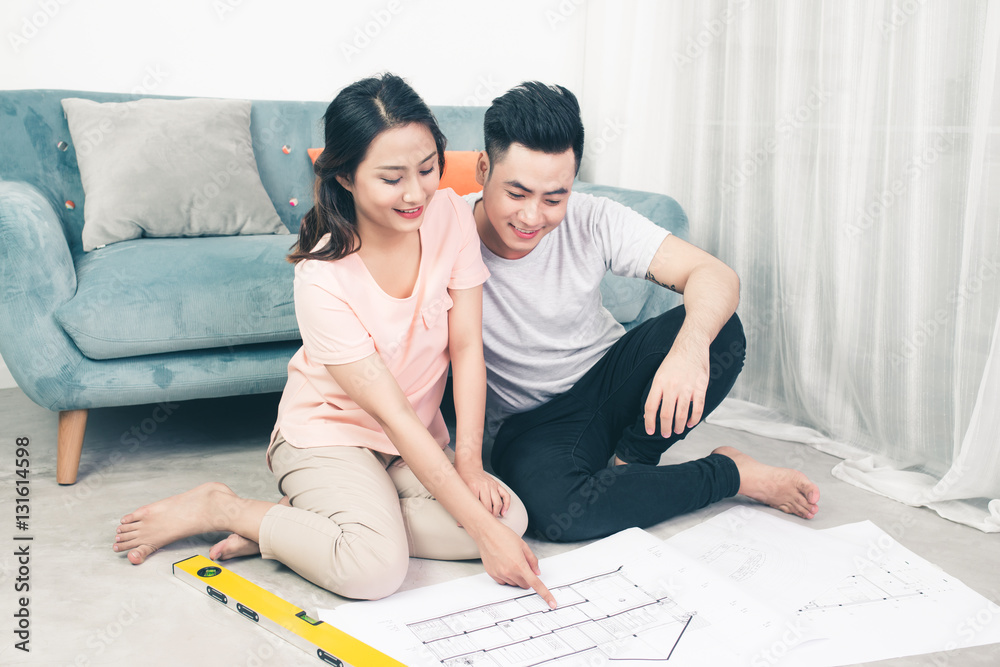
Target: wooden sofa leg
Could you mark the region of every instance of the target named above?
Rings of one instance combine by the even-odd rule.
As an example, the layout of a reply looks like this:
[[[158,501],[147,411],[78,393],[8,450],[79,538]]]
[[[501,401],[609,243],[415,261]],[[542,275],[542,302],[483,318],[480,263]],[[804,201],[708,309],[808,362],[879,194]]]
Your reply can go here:
[[[65,485],[70,485],[76,482],[85,433],[88,414],[88,409],[60,411],[57,441],[57,483]]]

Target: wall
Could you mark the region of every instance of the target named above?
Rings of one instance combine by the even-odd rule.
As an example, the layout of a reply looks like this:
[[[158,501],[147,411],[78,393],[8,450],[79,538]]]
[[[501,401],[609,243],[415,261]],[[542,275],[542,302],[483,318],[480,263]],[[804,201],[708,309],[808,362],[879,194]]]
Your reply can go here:
[[[582,0],[484,2],[464,0],[368,0],[364,1],[290,0],[280,3],[261,0],[176,0],[156,4],[121,0],[4,0],[0,15],[0,88],[54,88],[242,98],[329,100],[344,84],[387,68],[407,78],[430,104],[484,103],[523,79],[531,78],[560,83],[577,91],[581,88],[585,10]]]
[[[176,0],[154,3],[129,0],[3,0],[0,11],[0,89],[43,88],[258,99],[329,100],[346,83],[386,69],[405,77],[429,104],[482,104],[526,78],[559,83],[579,93],[582,87],[586,5],[580,0],[508,0],[504,2],[427,0],[289,0],[280,3],[261,0]],[[0,389],[15,384],[0,359]]]

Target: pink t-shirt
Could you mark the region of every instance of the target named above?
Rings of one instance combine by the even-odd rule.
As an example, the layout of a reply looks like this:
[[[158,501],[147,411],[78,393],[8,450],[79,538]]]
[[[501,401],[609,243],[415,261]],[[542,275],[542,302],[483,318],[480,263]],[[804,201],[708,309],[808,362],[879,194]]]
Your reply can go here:
[[[444,447],[450,439],[440,409],[450,359],[448,349],[448,313],[453,303],[447,289],[467,289],[481,284],[490,276],[480,254],[479,238],[469,205],[449,189],[437,191],[426,209],[420,230],[421,254],[418,276],[411,296],[401,299],[390,296],[380,288],[356,252],[337,261],[305,260],[296,264],[294,284],[295,309],[303,345],[289,362],[287,382],[279,404],[277,420],[271,441],[279,430],[289,444],[302,448],[338,445],[362,446],[384,453],[399,455],[376,421],[350,398],[324,367],[358,361],[377,351],[433,437]]]

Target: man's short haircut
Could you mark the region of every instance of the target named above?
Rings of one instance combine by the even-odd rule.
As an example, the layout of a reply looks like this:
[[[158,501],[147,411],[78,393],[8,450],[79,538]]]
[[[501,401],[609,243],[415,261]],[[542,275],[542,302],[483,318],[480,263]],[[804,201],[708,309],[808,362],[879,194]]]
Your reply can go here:
[[[495,99],[485,114],[484,127],[485,146],[491,165],[502,160],[512,143],[518,143],[529,149],[551,154],[558,154],[572,148],[574,154],[576,172],[579,172],[584,147],[584,130],[577,98],[566,88],[556,85],[546,85],[536,81],[523,82]]]

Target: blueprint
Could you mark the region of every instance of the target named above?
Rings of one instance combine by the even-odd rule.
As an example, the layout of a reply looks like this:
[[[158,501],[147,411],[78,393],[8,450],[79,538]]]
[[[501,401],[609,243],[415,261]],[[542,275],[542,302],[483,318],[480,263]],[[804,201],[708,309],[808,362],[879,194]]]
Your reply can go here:
[[[815,667],[852,664],[1000,642],[1000,607],[905,548],[869,521],[818,531],[807,528],[793,519],[781,519],[750,508],[734,508],[667,540],[665,544],[699,560],[710,569],[767,598],[780,609],[796,608],[796,619],[782,639],[755,656],[752,664]]]
[[[1000,642],[1000,606],[972,590],[957,579],[905,548],[872,523],[866,521],[821,531],[863,548],[863,556],[855,561],[855,572],[799,609],[798,617],[818,629],[826,638],[798,645],[778,664],[822,667],[937,652],[945,652],[935,658],[935,664],[949,663],[948,652],[960,648]]]
[[[536,595],[522,595],[510,600],[458,610],[444,615],[407,623],[407,627],[443,665],[487,665],[557,664],[608,656],[649,660],[661,656],[657,647],[669,645],[668,661],[695,616],[666,596],[654,597],[619,570],[588,577],[552,590],[560,601],[560,608],[552,610]],[[647,634],[658,634],[654,645],[646,641]]]
[[[397,594],[382,601],[345,604],[333,610],[320,610],[320,618],[410,665],[515,667],[583,665],[649,666],[746,664],[755,652],[777,639],[794,617],[794,612],[780,614],[683,554],[675,553],[644,531],[632,529],[541,562],[542,578],[559,603],[553,611],[532,591],[498,586],[485,574]]]
[[[862,547],[809,528],[803,520],[778,518],[753,507],[737,506],[665,540],[665,544],[701,562],[714,573],[728,578],[756,596],[781,609],[798,609],[817,595],[829,590],[855,571],[854,561],[864,553]]]
[[[540,561],[541,577],[559,603],[553,611],[532,591],[497,585],[486,573],[396,594],[381,601],[348,603],[331,610],[319,610],[320,618],[412,667],[513,667],[599,665],[646,667],[678,665],[828,667],[1000,642],[1000,607],[905,548],[869,521],[819,531],[800,521],[740,505],[662,542],[643,530],[632,529]]]

